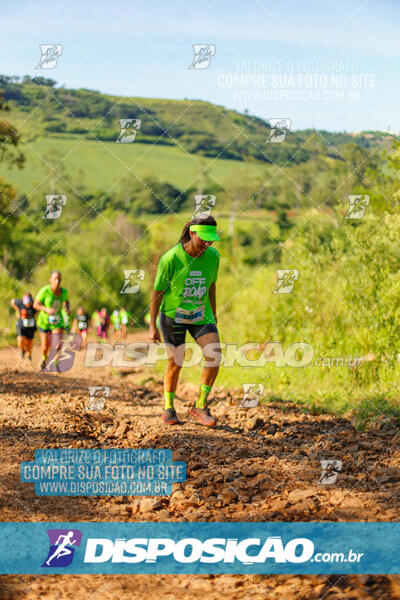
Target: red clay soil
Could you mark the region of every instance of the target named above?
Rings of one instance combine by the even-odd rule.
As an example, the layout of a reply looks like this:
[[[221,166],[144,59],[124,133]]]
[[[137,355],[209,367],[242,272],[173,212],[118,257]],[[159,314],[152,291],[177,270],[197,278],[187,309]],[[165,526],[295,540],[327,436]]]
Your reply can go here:
[[[351,421],[330,415],[305,414],[299,407],[282,402],[259,405],[252,409],[240,409],[240,390],[227,390],[216,385],[210,408],[219,421],[217,427],[209,430],[185,416],[197,393],[197,386],[181,382],[177,391],[176,410],[184,422],[181,426],[165,426],[160,419],[162,404],[162,379],[148,369],[83,368],[83,352],[77,356],[72,370],[64,374],[40,374],[37,369],[39,355],[36,347],[33,365],[20,359],[14,348],[0,349],[0,404],[2,460],[0,464],[0,521],[117,521],[191,521],[398,521],[400,500],[400,438],[395,424],[384,418],[373,431],[358,432]],[[124,599],[143,598],[169,599],[223,598],[303,600],[400,599],[400,576],[365,575],[361,576],[161,575],[73,575],[17,576],[0,576],[0,600],[73,599]],[[100,448],[169,448],[173,450],[173,459],[187,462],[187,481],[174,485],[171,497],[35,497],[33,484],[21,483],[19,472],[20,462],[33,460],[36,448]],[[108,385],[112,389],[103,411],[85,411],[89,385]],[[344,465],[334,485],[320,484],[320,458],[340,459]]]

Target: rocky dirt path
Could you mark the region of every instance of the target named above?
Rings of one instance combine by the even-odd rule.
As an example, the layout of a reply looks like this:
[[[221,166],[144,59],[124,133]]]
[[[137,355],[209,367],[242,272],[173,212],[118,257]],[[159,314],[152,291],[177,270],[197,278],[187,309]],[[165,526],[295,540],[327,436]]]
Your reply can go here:
[[[218,418],[218,426],[211,431],[188,419],[186,413],[197,392],[197,387],[183,382],[178,386],[176,408],[184,423],[176,427],[165,427],[160,420],[162,385],[161,378],[147,369],[84,368],[82,352],[72,370],[64,375],[37,373],[38,352],[35,348],[34,367],[21,360],[13,348],[0,349],[0,439],[2,459],[0,469],[0,521],[372,521],[398,521],[400,502],[400,439],[395,424],[385,418],[374,431],[359,433],[351,421],[329,415],[309,415],[294,405],[276,401],[247,410],[239,407],[241,390],[226,390],[216,386],[211,410]],[[381,599],[400,598],[400,576],[231,576],[142,576],[4,576],[0,577],[0,598],[12,600],[100,598],[104,600],[142,598],[206,598],[303,599]],[[173,450],[173,459],[187,462],[187,482],[175,485],[171,497],[102,497],[98,498],[36,497],[32,485],[19,481],[19,464],[32,459],[36,448],[169,448]],[[89,385],[109,385],[112,391],[102,412],[85,411]],[[334,485],[319,484],[321,472],[320,459],[340,459],[344,465]]]

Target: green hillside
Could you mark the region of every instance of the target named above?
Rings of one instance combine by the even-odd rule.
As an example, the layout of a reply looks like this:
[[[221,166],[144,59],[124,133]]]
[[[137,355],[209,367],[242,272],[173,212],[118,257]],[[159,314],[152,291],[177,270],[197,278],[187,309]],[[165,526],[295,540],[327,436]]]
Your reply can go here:
[[[0,89],[12,114],[12,123],[20,135],[19,147],[26,159],[24,170],[5,168],[3,172],[19,194],[28,198],[30,206],[36,206],[44,194],[59,191],[77,197],[103,195],[107,205],[125,208],[130,205],[135,212],[156,213],[168,206],[168,212],[190,208],[195,193],[216,194],[219,208],[231,210],[232,202],[251,209],[284,210],[322,205],[333,206],[343,203],[349,193],[370,193],[379,197],[370,174],[380,170],[386,177],[385,164],[380,158],[383,149],[389,149],[393,141],[392,136],[378,132],[367,132],[355,135],[322,131],[288,131],[284,143],[267,143],[270,127],[268,121],[198,100],[170,100],[118,97],[84,89],[75,90],[57,86],[54,80],[42,78],[0,76]],[[129,144],[116,143],[120,133],[119,121],[123,118],[141,119],[135,141]]]
[[[251,178],[257,178],[267,171],[263,163],[220,159],[189,154],[177,146],[152,146],[140,144],[120,144],[81,139],[76,136],[65,137],[49,136],[30,141],[22,142],[20,147],[26,158],[26,167],[20,171],[9,168],[3,170],[4,175],[17,186],[21,193],[30,193],[39,182],[49,178],[49,164],[53,164],[53,156],[58,156],[63,163],[65,170],[73,176],[80,179],[86,189],[108,189],[115,185],[124,185],[128,174],[133,172],[140,179],[154,175],[161,180],[169,183],[180,189],[200,186],[206,173],[224,187],[236,177],[247,176]]]
[[[34,138],[38,136],[57,134],[71,134],[95,140],[116,141],[120,132],[119,119],[133,118],[142,120],[136,143],[150,143],[160,145],[176,145],[188,152],[213,157],[241,160],[256,160],[283,165],[288,162],[298,164],[309,161],[312,156],[312,149],[306,143],[312,131],[289,131],[284,144],[266,144],[270,129],[269,122],[254,116],[239,113],[211,103],[198,100],[169,100],[133,97],[117,97],[86,89],[68,89],[57,87],[54,80],[37,77],[32,79],[28,76],[21,78],[0,75],[0,89],[13,112],[13,121],[26,137]],[[349,134],[320,131],[319,135],[330,156],[340,158],[342,146],[352,141],[361,147],[373,147],[381,143],[385,134],[370,132],[355,137]]]

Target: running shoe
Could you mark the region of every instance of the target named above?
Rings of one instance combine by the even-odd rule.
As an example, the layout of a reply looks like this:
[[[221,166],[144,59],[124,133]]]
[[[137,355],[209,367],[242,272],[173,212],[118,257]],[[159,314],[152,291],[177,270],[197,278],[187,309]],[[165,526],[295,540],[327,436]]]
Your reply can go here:
[[[46,366],[46,360],[42,360],[40,364],[40,371],[44,371]]]
[[[21,351],[21,357],[23,360],[25,356],[25,352],[23,351]]]
[[[198,408],[194,405],[190,408],[189,415],[194,417],[201,422],[201,424],[212,427],[216,425],[216,420],[210,413],[208,407],[204,408]]]
[[[165,424],[173,425],[174,424],[180,424],[180,421],[176,413],[175,409],[171,408],[164,410],[162,415],[162,419]]]

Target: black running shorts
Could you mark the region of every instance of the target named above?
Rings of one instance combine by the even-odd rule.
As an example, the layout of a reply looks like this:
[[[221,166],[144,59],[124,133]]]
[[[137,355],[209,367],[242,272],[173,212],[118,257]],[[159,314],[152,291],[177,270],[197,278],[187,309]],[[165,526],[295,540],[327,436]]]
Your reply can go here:
[[[35,331],[36,331],[36,327],[31,327],[25,328],[17,324],[16,328],[17,330],[17,336],[25,337],[28,339],[33,339]]]
[[[219,333],[215,323],[199,324],[194,323],[190,324],[176,323],[172,318],[167,316],[160,311],[160,327],[164,343],[168,343],[174,346],[179,346],[185,342],[186,333],[187,329],[191,335],[195,340],[199,337],[207,333],[214,332]]]

